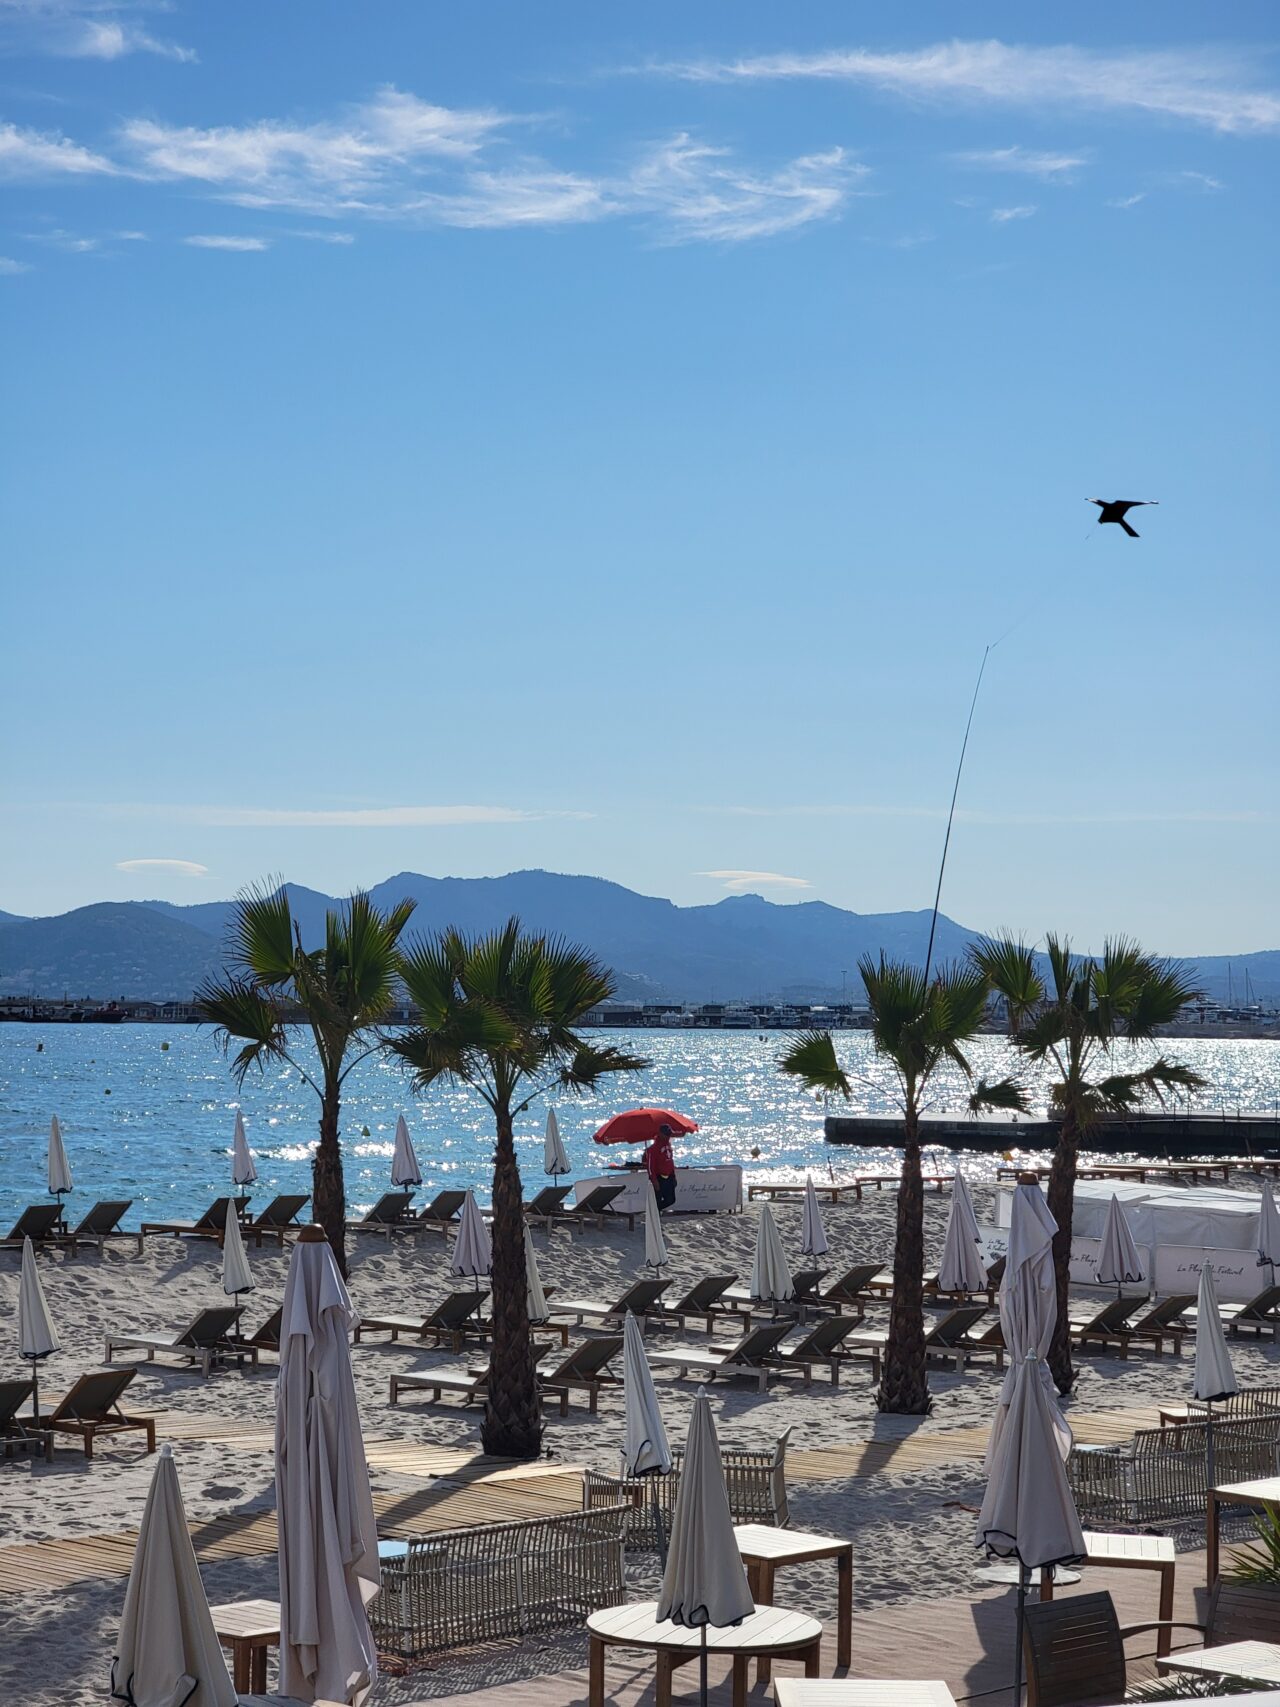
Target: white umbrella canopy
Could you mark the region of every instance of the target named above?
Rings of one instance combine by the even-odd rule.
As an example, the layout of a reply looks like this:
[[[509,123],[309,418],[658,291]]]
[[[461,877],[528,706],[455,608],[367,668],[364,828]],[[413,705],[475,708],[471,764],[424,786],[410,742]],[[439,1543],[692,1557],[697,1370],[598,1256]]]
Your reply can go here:
[[[644,1201],[644,1230],[645,1264],[657,1271],[669,1261],[669,1257],[661,1224],[660,1213],[652,1180],[646,1175],[643,1193]]]
[[[235,1119],[233,1143],[232,1180],[236,1186],[243,1187],[253,1183],[257,1180],[257,1169],[246,1138],[242,1112],[237,1108]]]
[[[969,1293],[985,1290],[987,1284],[986,1269],[982,1259],[979,1230],[969,1191],[963,1175],[956,1171],[942,1254],[938,1272],[938,1287],[940,1292]]]
[[[829,1247],[822,1220],[817,1195],[810,1175],[807,1179],[802,1218],[801,1252],[806,1256],[819,1257],[827,1254]]]
[[[544,1143],[544,1172],[552,1177],[570,1173],[570,1164],[559,1131],[556,1113],[554,1107],[549,1107],[547,1112],[546,1131]]]
[[[34,1248],[30,1236],[25,1236],[23,1246],[18,1303],[18,1331],[20,1355],[31,1363],[33,1387],[33,1417],[38,1423],[39,1415],[38,1365],[40,1361],[61,1349],[60,1341],[49,1310],[38,1271]]]
[[[472,1190],[468,1189],[459,1221],[449,1272],[454,1275],[473,1278],[490,1274],[492,1265],[492,1251],[490,1237]]]
[[[1030,1353],[1014,1369],[1014,1388],[1005,1426],[988,1465],[988,1481],[977,1525],[976,1544],[999,1556],[1015,1558],[1029,1569],[1080,1560],[1085,1550],[1081,1526],[1066,1475],[1062,1431],[1066,1425],[1038,1370],[1038,1359]]]
[[[73,1189],[73,1179],[65,1148],[59,1120],[56,1114],[52,1117],[48,1144],[47,1167],[48,1191],[59,1196]]]
[[[760,1212],[750,1286],[750,1297],[756,1301],[777,1302],[785,1301],[794,1297],[794,1285],[775,1221],[769,1206],[765,1203]]]
[[[1071,1434],[1053,1396],[1052,1380],[1045,1360],[1052,1340],[1057,1311],[1052,1242],[1058,1226],[1038,1185],[1027,1183],[1018,1185],[1013,1194],[1006,1265],[1000,1291],[1000,1318],[1010,1362],[1000,1393],[989,1442],[987,1466],[992,1467],[1009,1414],[1020,1369],[1029,1352],[1036,1357],[1036,1371],[1043,1384],[1055,1422],[1064,1459],[1070,1448]]]
[[[530,1234],[526,1224],[523,1236],[525,1257],[527,1308],[528,1318],[531,1324],[545,1323],[549,1314],[549,1309],[542,1285]]]
[[[735,1536],[716,1433],[706,1392],[700,1390],[693,1407],[670,1536],[668,1556],[655,1616],[686,1627],[734,1625],[752,1614],[755,1609]]]
[[[282,1308],[275,1434],[281,1633],[279,1694],[309,1701],[317,1699],[359,1703],[365,1699],[377,1675],[376,1652],[365,1609],[379,1588],[378,1541],[350,1359],[349,1336],[357,1318],[329,1247],[318,1228],[304,1228],[291,1259]]]
[[[1217,1298],[1212,1265],[1206,1262],[1202,1265],[1198,1294],[1196,1321],[1193,1397],[1198,1401],[1209,1402],[1228,1397],[1239,1389],[1228,1349]]]
[[[229,1210],[225,1220],[223,1243],[222,1283],[224,1292],[230,1296],[252,1290],[255,1284],[245,1250],[239,1226],[239,1219],[234,1210]]]
[[[165,1442],[158,1456],[133,1558],[111,1672],[111,1695],[136,1707],[236,1707],[237,1698],[215,1631],[192,1545],[171,1446]]]
[[[423,1178],[415,1153],[405,1118],[402,1113],[397,1119],[394,1148],[390,1175],[392,1184],[397,1187],[420,1186]]]
[[[668,1472],[673,1462],[650,1368],[646,1356],[642,1331],[634,1314],[628,1311],[624,1324],[623,1378],[625,1413],[625,1428],[623,1454],[625,1474],[635,1476]]]
[[[1270,1182],[1264,1182],[1262,1189],[1258,1243],[1259,1264],[1270,1264],[1273,1269],[1280,1260],[1280,1211],[1277,1207]]]
[[[1099,1284],[1120,1286],[1140,1281],[1146,1277],[1139,1251],[1120,1204],[1117,1195],[1113,1194],[1107,1209],[1100,1249],[1096,1279]]]

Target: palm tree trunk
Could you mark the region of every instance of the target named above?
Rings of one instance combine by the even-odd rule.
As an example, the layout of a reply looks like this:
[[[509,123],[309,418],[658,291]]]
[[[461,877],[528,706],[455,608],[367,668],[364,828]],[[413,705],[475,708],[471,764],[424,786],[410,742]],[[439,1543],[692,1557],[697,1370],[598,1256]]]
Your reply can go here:
[[[909,1107],[906,1119],[904,1151],[897,1211],[897,1225],[893,1267],[893,1295],[888,1340],[877,1404],[881,1411],[918,1415],[927,1414],[931,1406],[927,1375],[923,1314],[924,1218],[918,1115]]]
[[[1057,1308],[1055,1327],[1048,1358],[1051,1374],[1060,1393],[1069,1393],[1074,1383],[1068,1313],[1074,1192],[1077,1170],[1079,1123],[1074,1105],[1069,1100],[1065,1105],[1048,1181],[1047,1205],[1057,1224],[1053,1245]]]
[[[493,1194],[491,1302],[493,1326],[485,1416],[482,1434],[484,1450],[492,1455],[525,1460],[538,1457],[541,1448],[542,1422],[528,1318],[524,1245],[525,1230],[521,1183],[515,1154],[512,1120],[508,1110],[498,1111]]]
[[[342,1155],[339,1138],[340,1086],[336,1083],[326,1083],[322,1097],[319,1144],[313,1160],[312,1204],[314,1219],[324,1232],[343,1278],[348,1276],[345,1242],[345,1193]]]

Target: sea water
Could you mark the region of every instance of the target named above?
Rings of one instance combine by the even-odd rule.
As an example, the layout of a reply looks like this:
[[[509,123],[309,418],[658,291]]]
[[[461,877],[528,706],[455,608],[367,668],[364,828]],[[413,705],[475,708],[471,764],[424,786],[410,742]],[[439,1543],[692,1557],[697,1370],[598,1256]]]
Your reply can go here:
[[[281,1062],[250,1071],[240,1089],[211,1030],[189,1026],[0,1024],[0,1235],[7,1231],[24,1205],[46,1197],[46,1146],[51,1115],[59,1117],[75,1181],[72,1213],[100,1199],[132,1199],[127,1226],[143,1218],[192,1217],[229,1190],[234,1113],[240,1108],[260,1175],[254,1194],[260,1202],[277,1192],[308,1192],[319,1108],[315,1093],[294,1068]],[[692,1165],[738,1163],[751,1175],[802,1179],[806,1170],[891,1168],[895,1152],[823,1144],[824,1104],[778,1070],[785,1032],[642,1031],[596,1033],[598,1040],[650,1059],[647,1071],[613,1077],[591,1097],[551,1096],[575,1177],[586,1177],[638,1151],[595,1147],[590,1136],[612,1112],[638,1103],[675,1108],[698,1122],[699,1132],[677,1142],[677,1160]],[[482,1202],[488,1201],[494,1125],[481,1096],[465,1086],[438,1085],[419,1095],[398,1063],[375,1055],[353,1069],[344,1092],[341,1127],[349,1204],[356,1213],[387,1189],[397,1115],[408,1121],[427,1190],[445,1186],[473,1186]],[[1280,1104],[1280,1041],[1165,1039],[1159,1049],[1198,1070],[1209,1083],[1191,1106],[1207,1112],[1273,1112]],[[837,1054],[852,1079],[852,1099],[832,1104],[832,1112],[893,1113],[897,1106],[892,1076],[876,1058],[867,1033],[836,1034]],[[975,1074],[994,1078],[1017,1071],[1031,1088],[1035,1112],[1044,1111],[1046,1078],[1024,1069],[1001,1037],[984,1037],[966,1047]],[[541,1096],[516,1121],[518,1152],[527,1192],[540,1185],[547,1097]],[[962,1073],[949,1067],[931,1085],[931,1105],[940,1114],[964,1109]],[[962,1163],[979,1177],[991,1174],[993,1158],[969,1154]],[[1151,1048],[1119,1049],[1118,1064],[1151,1059]],[[300,1067],[311,1069],[313,1053],[301,1034],[294,1034]]]

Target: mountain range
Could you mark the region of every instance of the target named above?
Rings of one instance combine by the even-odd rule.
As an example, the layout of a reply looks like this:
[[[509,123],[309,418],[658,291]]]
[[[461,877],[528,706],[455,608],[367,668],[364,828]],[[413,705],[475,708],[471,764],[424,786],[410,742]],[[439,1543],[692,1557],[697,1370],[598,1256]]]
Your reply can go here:
[[[489,929],[517,914],[527,927],[564,936],[588,947],[614,970],[619,997],[627,1000],[718,1001],[738,999],[829,999],[860,990],[855,967],[868,952],[922,963],[927,945],[930,911],[859,914],[816,901],[779,905],[755,895],[732,896],[713,904],[685,907],[597,878],[524,870],[495,878],[436,878],[404,872],[372,888],[373,899],[384,906],[409,896],[418,903],[410,931],[429,933],[450,924],[469,932]],[[202,979],[220,969],[231,900],[183,906],[161,901],[99,902],[52,917],[26,919],[0,912],[0,994],[134,999],[187,998]],[[1253,996],[1268,1003],[1280,1000],[1280,949],[1233,957],[1206,956],[1193,963],[1208,994],[1225,999],[1229,976],[1236,1001],[1244,1000],[1246,970]],[[289,899],[308,947],[322,940],[325,912],[339,903],[333,897],[290,883]],[[940,914],[934,960],[954,960],[978,934]]]

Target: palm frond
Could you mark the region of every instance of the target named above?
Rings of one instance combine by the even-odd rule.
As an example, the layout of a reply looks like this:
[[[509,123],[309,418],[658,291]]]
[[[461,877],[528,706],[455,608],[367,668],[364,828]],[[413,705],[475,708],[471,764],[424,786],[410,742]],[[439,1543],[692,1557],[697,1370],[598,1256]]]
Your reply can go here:
[[[296,935],[286,888],[281,880],[269,880],[265,884],[250,886],[235,899],[229,926],[230,955],[239,975],[256,984],[271,987],[287,984],[293,975],[296,951]]]
[[[1018,1112],[1025,1112],[1031,1107],[1029,1091],[1018,1081],[1010,1076],[996,1081],[980,1079],[969,1094],[968,1107],[970,1113],[975,1114],[987,1110],[1002,1110]]]
[[[839,1066],[830,1032],[811,1030],[802,1033],[778,1061],[779,1070],[801,1079],[809,1089],[827,1094],[839,1094],[847,1100],[852,1094],[848,1077]]]
[[[1184,1007],[1197,1000],[1202,994],[1188,970],[1177,963],[1149,958],[1144,975],[1124,1015],[1124,1031],[1132,1038],[1151,1038],[1156,1027],[1171,1024]]]
[[[224,982],[209,979],[196,993],[195,1006],[202,1022],[215,1025],[220,1045],[228,1055],[234,1040],[245,1044],[231,1059],[231,1070],[238,1084],[242,1084],[249,1069],[255,1065],[261,1069],[267,1060],[286,1058],[286,1029],[281,1006],[246,979],[231,978]]]
[[[1123,1113],[1140,1106],[1150,1099],[1163,1104],[1167,1092],[1177,1089],[1191,1090],[1201,1088],[1206,1081],[1191,1069],[1163,1058],[1142,1070],[1125,1074],[1114,1074],[1094,1084],[1090,1089],[1110,1112]]]
[[[1024,941],[1006,936],[999,938],[980,938],[969,950],[972,960],[987,978],[992,988],[1005,1002],[1011,1031],[1019,1030],[1046,996],[1045,986],[1037,968],[1033,951]]]
[[[614,1074],[647,1070],[652,1064],[651,1060],[630,1054],[613,1046],[597,1047],[580,1040],[577,1047],[564,1062],[558,1073],[558,1082],[563,1089],[574,1094],[583,1094],[595,1088],[607,1077]]]

